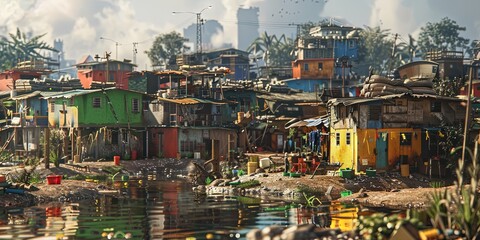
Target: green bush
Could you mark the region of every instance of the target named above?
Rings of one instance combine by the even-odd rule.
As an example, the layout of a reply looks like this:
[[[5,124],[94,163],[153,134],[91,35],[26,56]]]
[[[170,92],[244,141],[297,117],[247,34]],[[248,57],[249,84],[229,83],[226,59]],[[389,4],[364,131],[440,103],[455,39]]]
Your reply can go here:
[[[457,180],[455,183],[455,191],[449,191],[446,190],[433,192],[430,197],[431,204],[427,211],[433,226],[441,230],[446,237],[452,232],[458,231],[467,239],[480,239],[480,194],[478,188],[480,169],[477,162],[478,158],[477,152],[478,148],[478,144],[475,140],[475,156],[468,147],[466,150],[472,160],[472,165],[467,168],[465,166],[465,159],[459,159],[456,171]],[[465,169],[470,178],[470,184],[466,185],[464,179]],[[462,146],[451,150],[452,155],[459,150],[463,150]]]

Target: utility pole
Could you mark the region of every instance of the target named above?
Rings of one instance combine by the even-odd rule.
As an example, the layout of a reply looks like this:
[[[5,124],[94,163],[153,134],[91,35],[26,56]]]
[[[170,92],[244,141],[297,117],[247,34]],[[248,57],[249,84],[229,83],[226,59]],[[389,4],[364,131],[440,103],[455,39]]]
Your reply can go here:
[[[45,148],[44,155],[44,165],[46,169],[49,169],[50,155],[50,128],[48,125],[45,129],[44,134],[44,150]],[[51,101],[50,99],[49,101]]]
[[[136,42],[131,43],[133,44],[133,59],[132,59],[134,64],[136,64],[136,54],[138,53],[137,46],[137,45],[140,43]]]
[[[388,77],[388,74],[392,71],[394,58],[395,57],[396,47],[396,41],[398,37],[398,36],[397,32],[394,37],[394,39],[393,44],[391,57],[389,67],[387,74]]]
[[[288,24],[290,26],[296,26],[296,39],[298,42],[299,37],[300,39],[301,31],[301,27],[305,25],[304,24],[292,23]]]
[[[469,80],[467,94],[467,100],[466,111],[464,128],[464,132],[462,148],[462,161],[465,161],[466,149],[468,132],[470,121],[471,109],[471,105],[472,85],[472,81],[473,77],[474,69],[473,69],[477,63],[478,59],[474,59],[470,67],[469,76]]]
[[[107,40],[111,41],[115,43],[116,50],[115,54],[116,53],[115,59],[119,60],[118,59],[118,46],[121,45],[120,43],[112,39],[103,37],[100,37],[101,40]]]
[[[104,83],[104,86],[106,86],[106,84],[109,80],[109,61],[110,53],[106,52],[105,51],[106,65],[106,79]]]
[[[208,6],[208,7],[202,9],[201,11],[197,12],[175,12],[177,11],[172,12],[172,14],[183,13],[195,14],[196,16],[196,45],[197,59],[200,60],[201,60],[202,50],[202,30],[203,20],[201,17],[202,12],[208,9],[212,8],[212,6]]]

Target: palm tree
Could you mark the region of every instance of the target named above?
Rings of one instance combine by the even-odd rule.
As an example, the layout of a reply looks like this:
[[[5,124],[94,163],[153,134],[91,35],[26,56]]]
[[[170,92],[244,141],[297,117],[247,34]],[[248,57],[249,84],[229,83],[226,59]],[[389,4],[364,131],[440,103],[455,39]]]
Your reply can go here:
[[[417,43],[416,42],[416,41],[410,33],[409,36],[409,42],[408,46],[409,52],[409,62],[412,62],[415,57],[420,57],[421,53]]]
[[[262,57],[265,62],[267,71],[267,78],[269,78],[269,76],[268,69],[270,60],[269,57],[274,40],[277,40],[275,35],[270,35],[269,36],[267,32],[264,32],[261,36],[254,40],[254,41],[247,49],[247,53],[248,51],[251,55],[252,53],[255,58],[257,58],[258,54],[262,54]]]
[[[41,51],[52,51],[57,52],[57,50],[40,40],[45,34],[40,35],[29,38],[17,28],[16,34],[9,33],[10,39],[3,37],[0,40],[0,68],[4,70],[15,66],[17,62],[28,60],[40,60],[49,59],[49,57],[42,55]]]
[[[371,27],[367,26],[361,33],[361,37],[362,41],[359,47],[359,61],[363,64],[359,64],[363,70],[365,74],[368,72],[367,68],[371,67],[378,72],[385,70],[387,65],[388,61],[391,57],[393,41],[389,39],[390,33],[390,29],[381,29],[379,26],[375,27]]]
[[[7,39],[3,37],[1,37],[0,40],[0,69],[2,70],[9,69],[12,67],[13,67],[15,56],[11,47]]]
[[[294,47],[294,41],[283,34],[278,39],[276,35],[269,35],[265,31],[260,37],[255,40],[246,50],[256,59],[261,56],[265,62],[267,70],[267,77],[269,77],[268,69],[272,66],[282,66],[289,65],[292,60],[292,51]]]

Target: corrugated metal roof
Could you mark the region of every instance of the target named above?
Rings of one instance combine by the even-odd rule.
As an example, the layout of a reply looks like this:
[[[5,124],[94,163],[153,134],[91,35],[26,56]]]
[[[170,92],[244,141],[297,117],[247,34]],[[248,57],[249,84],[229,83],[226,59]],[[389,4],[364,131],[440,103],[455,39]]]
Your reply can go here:
[[[162,98],[158,98],[158,101],[170,102],[178,104],[182,104],[186,105],[191,104],[198,104],[199,102],[191,98],[174,99]]]
[[[26,94],[18,95],[10,98],[13,100],[22,100],[26,99],[40,95],[41,91],[36,91]]]
[[[10,95],[11,91],[12,90],[7,90],[5,91],[0,91],[0,96],[5,96]]]
[[[289,125],[287,122],[285,129],[288,129],[294,127],[314,127],[319,125],[323,123],[324,124],[327,126],[329,125],[329,117],[328,115],[324,115],[316,118],[312,118],[308,119],[300,120]]]
[[[361,103],[370,102],[400,98],[405,96],[409,96],[415,98],[431,98],[440,100],[459,101],[464,101],[466,100],[459,98],[461,97],[451,97],[429,94],[418,94],[403,93],[399,94],[394,94],[376,97],[370,98],[337,98],[331,99],[328,101],[328,105],[333,105],[335,106],[341,104],[347,106]]]
[[[289,94],[281,93],[273,93],[269,92],[271,93],[258,94],[256,98],[260,98],[273,101],[278,100],[288,101],[305,102],[314,102],[316,101],[321,102],[320,97],[315,93],[308,92],[294,93]]]
[[[327,115],[323,115],[325,116],[322,116],[318,118],[314,119],[307,124],[306,126],[317,126],[323,123],[323,124],[328,126],[329,124],[329,116]]]
[[[50,96],[51,96],[55,95],[60,94],[65,92],[49,92],[39,91],[35,91],[27,94],[18,95],[11,98],[9,99],[14,100],[23,100],[38,96],[40,96],[44,98]]]
[[[156,72],[153,74],[158,75],[184,75],[182,71],[172,70],[163,70],[165,71]]]
[[[304,120],[299,120],[301,121],[298,121],[284,128],[287,129],[296,127],[300,127],[307,126],[309,122],[308,122]]]
[[[227,103],[221,102],[217,102],[205,99],[191,98],[172,99],[164,98],[159,98],[156,100],[160,101],[171,102],[173,103],[186,105],[203,103],[208,104],[213,104],[220,105],[225,104]]]
[[[76,96],[102,91],[102,89],[86,90],[80,89],[76,89],[78,90],[73,90],[50,95],[51,96],[46,96],[42,97],[45,99],[49,99],[66,98],[70,98]]]

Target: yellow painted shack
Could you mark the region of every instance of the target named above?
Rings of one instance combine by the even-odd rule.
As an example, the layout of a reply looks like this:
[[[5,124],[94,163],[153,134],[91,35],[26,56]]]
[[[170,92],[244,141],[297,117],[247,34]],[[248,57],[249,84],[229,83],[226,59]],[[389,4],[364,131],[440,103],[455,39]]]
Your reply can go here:
[[[430,140],[424,136],[428,129],[438,127],[442,124],[450,124],[462,122],[464,118],[465,108],[461,106],[462,99],[421,94],[422,95],[404,93],[371,98],[342,98],[329,100],[328,105],[330,116],[330,152],[329,159],[330,163],[341,163],[343,169],[348,168],[353,169],[356,173],[371,169],[386,171],[398,169],[401,164],[408,164],[412,167],[418,166],[425,156],[432,155],[425,152],[430,150],[425,142]]]

